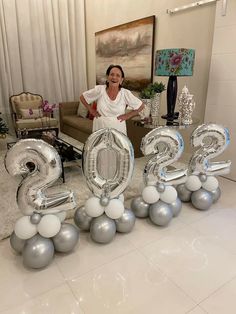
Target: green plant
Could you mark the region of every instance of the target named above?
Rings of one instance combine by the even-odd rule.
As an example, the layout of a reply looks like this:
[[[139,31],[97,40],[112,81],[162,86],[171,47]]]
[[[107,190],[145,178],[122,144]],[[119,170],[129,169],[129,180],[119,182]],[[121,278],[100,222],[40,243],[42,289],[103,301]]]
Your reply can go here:
[[[139,96],[142,99],[152,99],[155,95],[156,93],[160,93],[164,91],[166,89],[164,84],[161,81],[160,83],[156,82],[155,83],[151,83],[146,87],[140,91]]]

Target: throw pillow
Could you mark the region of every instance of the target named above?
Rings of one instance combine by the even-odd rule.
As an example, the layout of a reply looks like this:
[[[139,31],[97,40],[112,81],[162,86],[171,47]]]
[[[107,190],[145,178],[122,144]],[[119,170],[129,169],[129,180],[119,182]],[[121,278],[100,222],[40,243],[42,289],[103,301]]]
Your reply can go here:
[[[25,101],[18,100],[14,100],[13,102],[15,109],[16,114],[18,115],[22,114],[20,112],[20,109],[27,109],[31,108],[34,109],[38,109],[42,107],[42,100],[40,99],[34,100],[23,100]]]
[[[88,111],[86,107],[81,103],[80,102],[78,107],[77,114],[77,115],[81,117],[86,118],[88,114]]]
[[[92,103],[91,107],[96,110],[97,108],[97,103],[95,102],[93,103]],[[94,118],[94,116],[92,114],[88,113],[88,119],[93,120]]]
[[[24,109],[20,108],[19,111],[20,112],[20,116],[24,119],[36,119],[42,117],[43,115],[42,109],[34,109],[30,108],[28,109]]]

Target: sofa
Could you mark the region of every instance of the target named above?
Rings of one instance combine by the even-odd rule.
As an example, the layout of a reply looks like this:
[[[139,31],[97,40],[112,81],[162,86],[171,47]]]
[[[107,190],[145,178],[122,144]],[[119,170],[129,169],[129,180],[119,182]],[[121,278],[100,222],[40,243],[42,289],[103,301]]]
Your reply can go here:
[[[64,133],[81,142],[84,143],[92,132],[92,127],[93,121],[88,118],[88,114],[84,106],[78,102],[63,102],[59,104],[60,124],[60,130]],[[136,120],[127,120],[127,134],[133,146],[134,150],[134,154],[136,158],[143,156],[142,152],[140,150],[140,146],[142,138],[151,130],[138,126],[138,125]]]

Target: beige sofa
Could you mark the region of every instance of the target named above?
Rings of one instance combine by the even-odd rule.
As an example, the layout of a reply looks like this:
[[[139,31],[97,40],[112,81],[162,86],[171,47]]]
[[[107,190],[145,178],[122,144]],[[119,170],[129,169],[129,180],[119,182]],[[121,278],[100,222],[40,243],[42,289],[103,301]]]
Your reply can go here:
[[[87,118],[82,117],[78,115],[78,107],[83,105],[78,102],[64,102],[59,104],[60,120],[60,131],[83,143],[87,140],[88,136],[92,133],[92,125],[93,121]],[[140,150],[140,146],[142,138],[146,134],[151,130],[137,126],[134,120],[128,120],[127,123],[127,134],[132,143],[134,150],[135,158],[143,156],[142,152]]]

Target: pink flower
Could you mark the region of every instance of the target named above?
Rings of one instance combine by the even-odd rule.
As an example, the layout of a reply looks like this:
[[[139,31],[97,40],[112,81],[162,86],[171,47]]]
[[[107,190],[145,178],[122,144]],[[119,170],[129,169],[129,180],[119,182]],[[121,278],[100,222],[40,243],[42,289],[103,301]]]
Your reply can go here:
[[[56,106],[56,104],[49,104],[49,103],[46,99],[43,103],[42,107],[43,111],[44,112],[48,113],[52,113],[54,110]]]
[[[171,65],[176,66],[180,65],[182,61],[182,55],[180,54],[175,54],[171,57],[170,61]]]
[[[33,111],[32,108],[29,108],[29,115],[33,115]]]

